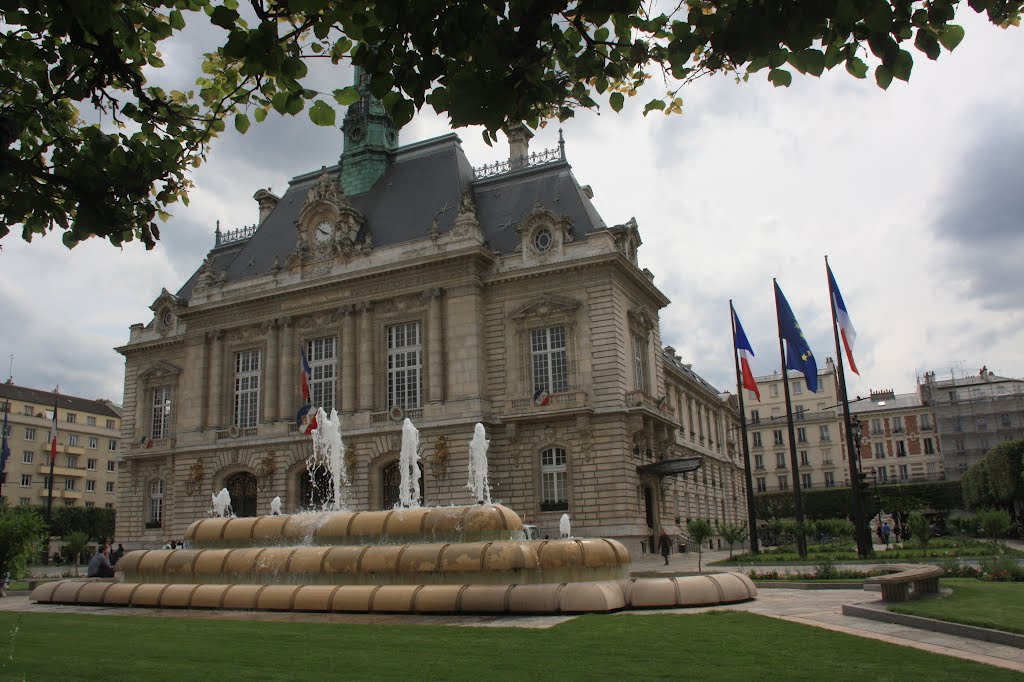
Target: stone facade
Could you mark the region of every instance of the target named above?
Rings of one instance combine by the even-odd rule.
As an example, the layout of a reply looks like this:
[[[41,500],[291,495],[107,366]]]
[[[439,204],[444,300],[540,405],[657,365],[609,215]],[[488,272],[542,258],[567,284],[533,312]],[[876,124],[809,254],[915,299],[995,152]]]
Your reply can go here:
[[[738,416],[717,392],[662,353],[658,313],[669,302],[636,261],[640,237],[635,222],[606,227],[564,162],[564,148],[539,164],[525,158],[502,173],[473,176],[456,137],[450,135],[395,150],[383,177],[363,197],[345,193],[345,164],[296,178],[282,197],[257,191],[261,220],[253,235],[217,246],[178,294],[161,293],[150,323],[134,325],[125,347],[124,463],[120,475],[117,537],[139,548],[182,537],[189,523],[208,514],[212,493],[233,485],[236,514],[269,513],[271,499],[280,496],[288,513],[307,507],[310,436],[301,434],[295,413],[302,404],[300,347],[312,366],[313,402],[338,409],[346,447],[353,510],[376,510],[391,506],[402,419],[408,416],[420,430],[424,505],[473,504],[467,485],[468,447],[476,422],[484,424],[489,438],[490,494],[549,536],[557,537],[560,516],[570,514],[574,535],[612,537],[638,552],[663,527],[675,534],[682,518],[698,516],[743,520],[746,515],[733,427]],[[426,164],[459,170],[446,196],[429,195],[421,180],[402,196],[403,178]],[[680,401],[697,400],[704,423],[700,442],[680,432]],[[644,466],[689,458],[706,465],[688,479]],[[137,444],[152,436],[157,397],[170,395],[169,421],[147,449]],[[386,218],[404,210],[401,226]]]
[[[851,413],[859,418],[861,433],[860,458],[862,471],[866,473],[868,481],[876,484],[921,482],[945,479],[942,453],[933,409],[923,404],[918,393],[896,394],[891,390],[871,391],[869,398],[851,403]]]

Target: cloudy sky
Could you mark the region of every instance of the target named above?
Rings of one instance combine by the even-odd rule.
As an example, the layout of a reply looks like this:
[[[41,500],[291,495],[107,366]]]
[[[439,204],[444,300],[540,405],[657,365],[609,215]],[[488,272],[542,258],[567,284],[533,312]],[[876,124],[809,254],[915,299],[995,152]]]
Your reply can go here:
[[[596,206],[609,225],[636,218],[644,241],[639,257],[673,303],[662,313],[662,339],[721,390],[734,387],[728,304],[733,299],[755,351],[754,373],[769,374],[780,367],[771,278],[777,277],[820,362],[834,354],[823,257],[828,255],[858,332],[856,359],[862,375],[850,377],[850,395],[881,388],[912,392],[918,373],[975,373],[983,364],[998,374],[1024,377],[1024,308],[1019,299],[1024,278],[1024,81],[1019,68],[1024,46],[1021,30],[1001,31],[963,11],[967,37],[954,53],[932,63],[917,52],[910,84],[895,81],[887,92],[839,72],[819,79],[795,77],[791,88],[774,89],[759,74],[741,86],[727,78],[707,79],[684,90],[684,116],[641,115],[642,101],[628,103],[622,114],[582,112],[563,126],[568,158],[579,181],[594,188]],[[215,142],[207,164],[195,173],[190,207],[177,207],[155,252],[132,243],[121,250],[95,239],[68,252],[56,234],[27,244],[11,234],[0,252],[0,352],[16,384],[120,402],[124,360],[112,349],[127,342],[129,324],[151,320],[149,306],[164,288],[176,292],[212,247],[216,220],[227,230],[257,221],[253,192],[262,186],[282,194],[290,176],[336,163],[341,150],[340,130],[313,126],[304,113],[296,118],[270,119],[242,136],[231,131]],[[186,85],[198,74],[197,35],[168,49],[166,81]],[[507,158],[507,146],[486,147],[477,129],[456,130],[473,165]],[[425,110],[400,132],[403,144],[450,132],[445,121]],[[538,132],[533,149],[557,145],[557,124]],[[347,72],[320,75],[342,86],[351,81]]]

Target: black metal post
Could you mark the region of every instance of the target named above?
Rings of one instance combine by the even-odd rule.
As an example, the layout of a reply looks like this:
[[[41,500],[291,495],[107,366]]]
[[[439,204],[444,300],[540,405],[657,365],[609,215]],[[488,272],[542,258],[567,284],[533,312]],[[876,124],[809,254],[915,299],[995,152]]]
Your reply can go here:
[[[790,391],[788,384],[788,376],[785,349],[782,336],[781,318],[779,314],[778,289],[775,285],[776,299],[777,322],[779,330],[779,343],[785,402],[792,471],[794,506],[795,517],[800,529],[797,535],[797,544],[799,556],[803,558],[807,558],[807,548],[806,537],[803,532],[804,515],[803,511],[799,469],[795,438],[795,430],[792,412]],[[773,277],[773,286],[776,281]]]
[[[730,313],[733,344],[733,351],[736,376],[740,418],[742,447],[745,472],[746,496],[748,511],[748,517],[750,544],[751,553],[759,554],[759,541],[757,531],[749,448],[747,439],[746,420],[742,381],[737,351],[736,330],[736,317],[731,298],[730,302]]]

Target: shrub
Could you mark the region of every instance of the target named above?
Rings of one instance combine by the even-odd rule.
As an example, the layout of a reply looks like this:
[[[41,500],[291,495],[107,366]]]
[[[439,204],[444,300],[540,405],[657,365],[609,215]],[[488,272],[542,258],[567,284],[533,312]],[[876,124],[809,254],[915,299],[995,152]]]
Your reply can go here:
[[[927,518],[920,511],[914,511],[909,514],[908,523],[912,536],[917,538],[927,558],[927,546],[931,538],[931,526]]]
[[[994,547],[998,547],[998,541],[1008,533],[1012,525],[1010,515],[1005,510],[999,509],[992,509],[981,512],[978,516],[978,522],[987,538],[992,542]]]
[[[706,519],[697,518],[687,521],[687,527],[689,538],[691,543],[696,545],[698,549],[698,573],[702,570],[701,566],[703,545],[707,540],[711,538],[713,531],[711,523]]]
[[[719,533],[729,546],[730,555],[730,559],[733,558],[733,546],[738,543],[742,544],[747,537],[747,525],[745,522],[741,524],[722,524],[716,522]]]
[[[1024,566],[1020,565],[1014,557],[1004,555],[993,557],[984,557],[979,561],[980,579],[989,581],[1002,582],[1024,582]]]
[[[0,500],[0,586],[6,577],[17,578],[22,576],[29,560],[40,552],[43,544],[45,524],[40,516],[32,511],[8,506]]]

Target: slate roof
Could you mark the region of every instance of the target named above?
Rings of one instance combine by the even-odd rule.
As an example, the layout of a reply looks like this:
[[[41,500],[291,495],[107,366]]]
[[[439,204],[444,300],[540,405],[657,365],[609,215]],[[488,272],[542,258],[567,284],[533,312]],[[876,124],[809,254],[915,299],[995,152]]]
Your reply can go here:
[[[908,393],[896,394],[892,397],[874,398],[863,399],[859,401],[850,401],[850,413],[862,413],[901,410],[918,408],[923,407],[919,394],[915,393]]]
[[[436,215],[442,235],[452,229],[462,193],[472,188],[479,218],[488,246],[504,255],[515,251],[520,242],[515,227],[538,203],[555,213],[567,215],[572,222],[573,237],[579,239],[591,232],[606,228],[605,224],[573,175],[567,161],[563,160],[475,180],[472,166],[462,150],[458,135],[448,134],[399,148],[391,165],[370,191],[347,199],[366,219],[360,241],[369,230],[374,248],[389,246],[427,237]],[[323,173],[324,168],[294,178],[276,206],[248,240],[216,247],[210,252],[218,271],[224,271],[228,282],[269,273],[276,258],[282,267],[298,241],[295,220],[306,203],[307,194]],[[199,270],[176,293],[180,298],[189,299]],[[341,167],[336,165],[325,169],[332,177],[337,177]]]
[[[111,402],[103,400],[93,400],[62,394],[56,394],[50,391],[18,386],[11,383],[1,383],[0,388],[0,401],[14,401],[32,404],[42,407],[52,407],[56,395],[57,399],[58,413],[68,410],[112,417],[121,417],[120,413]]]

